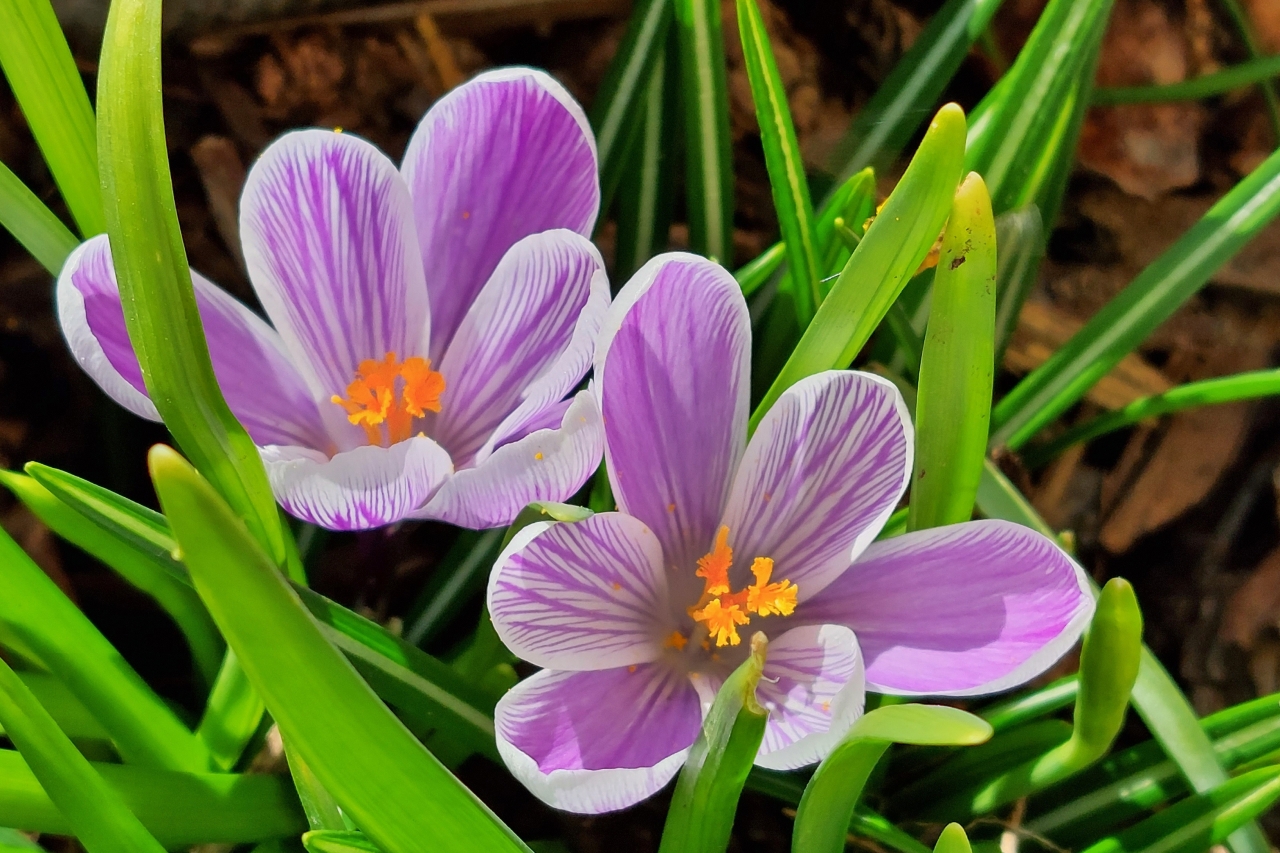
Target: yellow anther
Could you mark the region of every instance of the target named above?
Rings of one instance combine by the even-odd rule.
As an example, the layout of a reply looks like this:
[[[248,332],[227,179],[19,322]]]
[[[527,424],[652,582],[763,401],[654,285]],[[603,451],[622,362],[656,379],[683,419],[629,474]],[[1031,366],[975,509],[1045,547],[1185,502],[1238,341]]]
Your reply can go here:
[[[444,376],[431,369],[430,360],[415,356],[400,362],[393,351],[380,361],[369,359],[360,363],[356,378],[348,385],[346,398],[334,394],[330,401],[345,408],[350,422],[363,428],[371,444],[384,445],[382,425],[386,424],[385,445],[394,444],[413,436],[413,419],[425,416],[427,411],[440,412],[440,398],[445,389]]]
[[[796,606],[798,588],[787,580],[776,583],[769,583],[773,567],[772,559],[765,557],[755,558],[750,570],[756,578],[756,583],[747,588],[747,611],[763,616],[772,615],[792,615]]]
[[[732,549],[726,544],[729,531],[728,526],[721,526],[718,532],[713,550],[697,561],[698,566],[695,575],[706,579],[705,594],[714,596],[729,593],[728,571],[732,563]]]
[[[716,646],[737,645],[740,641],[736,626],[749,624],[751,613],[763,617],[773,615],[790,616],[796,608],[798,588],[788,580],[772,583],[773,560],[768,557],[756,557],[750,568],[756,582],[737,592],[731,592],[729,573],[732,563],[732,550],[728,544],[729,529],[723,525],[719,530],[712,551],[698,560],[697,576],[705,579],[705,590],[700,599],[688,612],[696,622],[704,623]]]
[[[750,620],[747,614],[743,613],[737,604],[722,605],[721,600],[717,598],[712,600],[702,609],[693,614],[694,619],[705,624],[717,647],[728,645],[737,645],[741,642],[736,626],[748,624]]]

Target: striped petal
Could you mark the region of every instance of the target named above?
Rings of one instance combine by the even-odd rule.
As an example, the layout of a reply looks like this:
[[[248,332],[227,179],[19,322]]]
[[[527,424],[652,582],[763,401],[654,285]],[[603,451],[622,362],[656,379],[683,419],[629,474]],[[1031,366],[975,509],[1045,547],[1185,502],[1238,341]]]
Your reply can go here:
[[[908,695],[980,695],[1013,688],[1044,672],[1076,643],[1092,616],[1094,606],[1084,571],[1054,543],[1031,529],[997,519],[953,525],[899,536],[871,545],[852,568],[810,601],[802,602],[793,618],[812,623],[835,622],[855,630],[866,658],[868,687],[878,692]]]
[[[324,424],[303,380],[286,355],[280,336],[252,311],[207,279],[192,271],[192,281],[215,375],[231,410],[258,445],[298,445],[321,449],[328,444]],[[140,368],[127,333],[107,235],[99,235],[78,246],[67,259],[57,283],[58,319],[69,347],[78,362],[103,391],[127,409],[143,417],[159,421],[158,413],[147,395]]]
[[[316,451],[298,447],[265,447],[260,451],[276,500],[291,514],[311,523],[333,530],[361,530],[383,526],[404,519],[427,502],[452,473],[452,465],[448,455],[438,444],[423,435],[387,447],[363,446],[338,453],[331,458]]]
[[[595,814],[626,808],[658,792],[679,770],[701,726],[699,697],[684,675],[658,664],[643,665],[589,672],[543,671],[518,684],[499,701],[494,712],[498,751],[514,776],[547,805],[573,812]]]
[[[540,666],[566,670],[598,670],[650,662],[662,655],[664,639],[673,628],[661,547],[655,536],[641,521],[620,513],[601,513],[575,523],[542,522],[522,529],[498,558],[489,582],[487,601],[494,627],[507,647],[518,656]]]
[[[812,597],[841,574],[877,535],[903,495],[912,467],[913,431],[900,394],[892,384],[874,375],[849,371],[830,371],[808,377],[785,391],[762,420],[739,467],[724,518],[735,554],[736,586],[748,581],[751,559],[763,555],[773,559],[775,580],[787,579],[798,585],[801,602]]]
[[[608,469],[618,508],[641,519],[656,532],[670,564],[692,579],[693,562],[711,547],[745,442],[748,408],[751,330],[746,304],[735,280],[720,266],[689,254],[666,254],[649,261],[624,287],[612,305],[596,348],[595,374],[605,426]]]
[[[320,401],[344,393],[360,362],[395,352],[400,359],[427,353],[429,308],[408,190],[392,162],[368,142],[351,135],[318,129],[288,133],[270,145],[250,170],[242,197],[240,222],[246,265],[261,303]]]
[[[594,137],[582,109],[561,85],[543,72],[528,68],[501,68],[482,73],[439,100],[425,116],[408,144],[402,170],[410,189],[431,300],[433,356],[438,359],[448,347],[473,301],[507,251],[524,237],[560,227],[589,237],[597,216],[600,198]]]

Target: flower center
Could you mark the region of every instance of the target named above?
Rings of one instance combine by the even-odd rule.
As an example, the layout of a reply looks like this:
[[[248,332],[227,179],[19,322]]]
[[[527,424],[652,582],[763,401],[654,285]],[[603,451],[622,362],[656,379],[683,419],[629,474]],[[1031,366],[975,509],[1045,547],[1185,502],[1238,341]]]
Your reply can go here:
[[[431,360],[415,356],[400,362],[394,352],[388,352],[383,361],[369,359],[360,363],[354,380],[346,387],[346,398],[335,394],[330,401],[345,408],[350,423],[361,426],[366,432],[370,444],[387,446],[406,440],[412,435],[414,417],[424,417],[426,411],[440,412],[440,398],[447,385],[442,374],[431,369]]]
[[[798,587],[787,580],[770,583],[774,561],[768,557],[756,557],[750,568],[756,582],[737,592],[731,592],[729,576],[733,555],[727,541],[729,533],[728,526],[722,526],[718,532],[713,549],[699,560],[695,574],[705,580],[705,588],[699,602],[688,610],[695,622],[705,625],[709,635],[717,647],[740,644],[739,627],[750,623],[750,613],[762,617],[773,615],[791,616],[796,606]],[[681,634],[679,641],[669,640],[668,644],[680,649],[687,641]]]

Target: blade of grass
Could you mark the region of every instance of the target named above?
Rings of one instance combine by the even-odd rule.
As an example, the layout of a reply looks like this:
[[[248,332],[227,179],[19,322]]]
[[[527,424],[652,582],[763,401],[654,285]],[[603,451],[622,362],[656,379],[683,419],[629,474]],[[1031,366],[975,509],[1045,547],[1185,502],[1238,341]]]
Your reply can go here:
[[[981,177],[971,172],[956,192],[942,244],[932,292],[929,320],[920,364],[916,411],[916,452],[908,524],[910,531],[970,521],[985,459],[994,375],[994,344],[996,297],[996,231],[989,198]]]
[[[1280,150],[1267,159],[1223,197],[1187,233],[1142,272],[1048,360],[1020,382],[993,410],[991,447],[1020,448],[1039,431],[1077,402],[1093,385],[1210,279],[1211,275],[1280,212]]]
[[[625,174],[630,130],[646,110],[646,90],[652,77],[652,67],[665,52],[672,15],[670,0],[643,0],[635,5],[625,34],[603,79],[590,112],[590,120],[595,133],[600,168],[601,206],[602,213],[608,210],[615,191]]]
[[[66,816],[74,834],[89,853],[165,853],[163,848],[75,747],[8,664],[0,659],[0,723],[60,812]]]
[[[764,669],[767,641],[763,634],[758,632],[751,638],[751,654],[725,681],[718,692],[678,778],[661,839],[659,853],[724,853],[728,845],[739,798],[764,736],[769,713],[757,700],[756,689]]]
[[[986,28],[1004,0],[950,0],[930,18],[925,28],[895,65],[871,99],[856,115],[849,129],[828,158],[829,170],[842,180],[869,166],[882,170],[894,160],[929,116],[974,43]]]
[[[108,232],[128,330],[151,400],[181,447],[235,509],[278,566],[286,565],[287,551],[276,505],[256,447],[229,409],[215,380],[195,299],[174,200],[163,120],[160,58],[161,0],[112,0],[98,77],[98,143]]]
[[[803,162],[783,83],[770,45],[765,24],[755,0],[737,0],[737,17],[747,73],[757,117],[768,175],[792,284],[791,290],[799,328],[806,328],[822,298],[819,283],[822,274],[819,267],[814,212]]]
[[[680,70],[685,107],[687,211],[691,250],[728,266],[733,264],[732,226],[733,198],[732,149],[723,30],[719,0],[673,0],[680,51]]]
[[[0,162],[0,224],[52,275],[56,276],[61,269],[66,258],[78,243],[78,239],[46,205],[4,164]]]
[[[1065,433],[1040,447],[1029,448],[1024,454],[1025,461],[1034,466],[1044,464],[1072,445],[1089,441],[1103,434],[1128,427],[1143,421],[1195,407],[1207,406],[1280,395],[1280,368],[1243,373],[1185,384],[1158,395],[1141,398],[1121,408],[1098,416],[1087,422],[1073,427]]]
[[[1256,40],[1249,16],[1238,0],[1219,0],[1220,4],[1226,11],[1241,38],[1250,57],[1255,60],[1262,55]],[[1270,80],[1259,81],[1259,88],[1263,97],[1276,143],[1280,146],[1280,101],[1274,83]]]
[[[0,5],[0,64],[65,201],[84,238],[101,233],[107,229],[98,171],[94,113],[75,62],[49,0],[8,0]]]
[[[865,344],[937,238],[948,215],[960,176],[965,130],[964,114],[954,103],[940,109],[906,172],[859,244],[789,358],[751,417],[752,430],[784,390],[799,380],[822,370],[846,368]]]
[[[442,851],[528,850],[484,805],[439,763],[388,710],[345,658],[330,644],[311,615],[229,507],[200,475],[173,450],[159,445],[149,454],[149,463],[160,499],[198,591],[292,748],[296,748],[324,786],[369,838],[390,853],[420,851],[423,838],[430,837],[435,848]]]
[[[209,757],[203,746],[81,612],[7,534],[0,534],[0,638],[6,646],[29,654],[62,681],[108,731],[124,760],[152,767],[196,771],[208,769]]]
[[[92,762],[92,767],[157,840],[167,848],[182,848],[205,843],[238,844],[285,836],[296,836],[307,824],[289,783],[281,777],[262,774],[187,773]],[[72,825],[50,798],[25,760],[14,750],[0,750],[0,821],[32,831],[66,836],[73,832]]]
[[[1035,283],[1039,264],[1044,255],[1046,241],[1043,223],[1039,211],[1033,204],[1016,210],[1009,211],[996,218],[996,240],[998,248],[997,279],[996,340],[994,363],[1002,365],[1005,350],[1017,324],[1025,301]]]
[[[993,734],[990,725],[972,715],[954,708],[913,704],[903,704],[878,708],[862,716],[822,762],[806,786],[796,814],[792,845],[793,853],[841,853],[862,790],[881,757],[892,743],[928,745],[969,745],[985,742]]]
[[[186,639],[197,669],[206,685],[211,684],[217,672],[225,647],[210,617],[189,583],[174,574],[170,560],[160,559],[149,549],[137,548],[133,542],[116,536],[112,531],[99,526],[67,504],[30,476],[0,470],[0,482],[57,535],[109,566],[133,586],[151,597],[174,621]]]
[[[1099,87],[1093,92],[1092,104],[1096,106],[1107,106],[1136,103],[1154,103],[1189,100],[1198,100],[1222,95],[1258,83],[1265,83],[1280,74],[1280,56],[1268,56],[1249,60],[1209,74],[1170,84],[1124,87]]]

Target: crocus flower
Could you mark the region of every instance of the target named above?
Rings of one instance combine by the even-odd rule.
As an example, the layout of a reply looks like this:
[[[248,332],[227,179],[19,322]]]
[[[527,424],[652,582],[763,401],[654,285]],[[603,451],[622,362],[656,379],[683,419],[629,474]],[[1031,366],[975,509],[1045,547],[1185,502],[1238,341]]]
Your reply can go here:
[[[606,458],[618,510],[573,523],[538,522],[519,531],[495,563],[486,595],[494,627],[512,652],[544,669],[507,692],[496,708],[497,747],[512,773],[547,804],[593,814],[628,806],[657,791],[677,772],[721,683],[746,656],[754,631],[771,638],[758,696],[771,715],[756,763],[765,768],[792,769],[821,760],[863,711],[865,689],[900,695],[976,695],[1012,688],[1044,671],[1075,643],[1094,610],[1084,573],[1056,544],[1030,529],[1000,521],[977,521],[874,541],[905,491],[912,465],[913,429],[897,389],[873,374],[827,371],[798,382],[779,398],[747,442],[750,326],[746,304],[735,281],[718,266],[693,256],[674,253],[652,260],[625,286],[608,312],[595,354],[595,380],[604,419]]]
[[[286,134],[266,149],[249,174],[241,201],[240,229],[249,276],[271,326],[208,280],[192,274],[215,373],[229,405],[258,446],[277,499],[291,514],[333,530],[367,529],[409,517],[438,519],[477,529],[507,524],[532,500],[564,500],[583,484],[601,458],[603,440],[595,398],[585,390],[565,400],[590,367],[593,343],[610,297],[601,257],[589,241],[599,207],[596,148],[583,110],[562,87],[543,72],[514,67],[484,73],[443,98],[427,113],[411,139],[401,169],[367,141],[338,131],[308,130]],[[57,301],[62,328],[75,358],[108,395],[138,415],[158,421],[126,332],[106,235],[77,247],[59,276]]]

